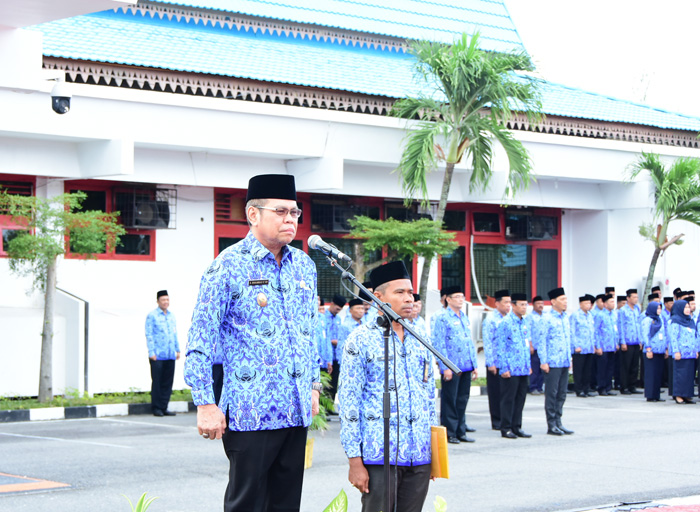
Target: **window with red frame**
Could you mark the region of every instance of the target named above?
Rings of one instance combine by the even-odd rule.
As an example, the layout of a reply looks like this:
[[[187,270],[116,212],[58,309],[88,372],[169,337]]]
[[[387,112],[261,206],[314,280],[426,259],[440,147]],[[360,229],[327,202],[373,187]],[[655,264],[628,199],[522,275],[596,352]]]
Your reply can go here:
[[[11,217],[4,212],[0,211],[0,257],[7,257],[7,247],[9,242],[27,230],[25,227],[13,221]],[[4,179],[0,181],[0,191],[5,191],[10,194],[25,196],[32,196],[34,192],[34,183],[33,179],[29,180],[22,180]]]
[[[80,191],[87,195],[82,204],[82,210],[89,211],[120,212],[120,221],[124,223],[124,216],[130,213],[120,210],[124,208],[124,201],[120,201],[120,194],[131,194],[132,191],[122,190],[123,184],[116,184],[91,182],[67,182],[65,186],[66,192],[74,193]],[[156,229],[143,229],[127,228],[126,233],[120,237],[120,243],[115,247],[105,247],[104,251],[96,255],[98,259],[155,261],[155,247]],[[79,256],[70,254],[70,242],[67,256],[75,258]]]
[[[477,301],[477,283],[481,297],[485,300],[497,290],[506,288],[514,292],[526,293],[530,297],[536,294],[545,294],[549,290],[558,286],[560,275],[561,240],[559,235],[560,211],[552,209],[520,208],[506,208],[464,204],[450,206],[445,219],[446,229],[455,231],[460,247],[453,253],[442,257],[439,266],[441,287],[456,285],[462,286],[473,301]],[[473,264],[476,282],[471,274]]]

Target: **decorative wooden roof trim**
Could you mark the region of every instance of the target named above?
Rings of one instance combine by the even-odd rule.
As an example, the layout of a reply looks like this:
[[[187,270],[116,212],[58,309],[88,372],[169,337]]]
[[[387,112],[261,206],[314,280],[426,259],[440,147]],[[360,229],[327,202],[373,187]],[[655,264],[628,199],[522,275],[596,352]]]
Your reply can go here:
[[[178,6],[139,1],[138,5],[114,8],[115,12],[120,12],[163,18],[171,20],[191,22],[231,29],[265,33],[266,32],[279,36],[291,36],[332,43],[405,52],[407,48],[405,39],[375,34],[370,34],[338,28],[298,23],[290,21],[251,16],[243,14],[183,6]]]
[[[67,81],[71,82],[219,98],[233,100],[249,101],[380,115],[387,115],[396,99],[338,91],[213,75],[190,73],[151,68],[143,68],[86,61],[78,61],[44,56],[44,68],[65,70]],[[696,131],[665,129],[628,123],[619,123],[555,116],[549,116],[539,125],[531,126],[524,114],[517,114],[507,125],[507,129],[560,135],[694,148],[700,148]]]

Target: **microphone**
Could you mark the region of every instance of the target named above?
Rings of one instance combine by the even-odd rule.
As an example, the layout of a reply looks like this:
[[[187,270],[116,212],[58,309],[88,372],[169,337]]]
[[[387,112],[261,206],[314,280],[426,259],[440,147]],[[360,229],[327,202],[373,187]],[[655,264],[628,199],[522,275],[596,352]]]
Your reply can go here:
[[[338,260],[346,261],[351,264],[353,263],[352,259],[348,256],[340,251],[334,246],[323,241],[319,235],[312,235],[307,239],[308,246],[312,249],[318,250],[325,254]]]

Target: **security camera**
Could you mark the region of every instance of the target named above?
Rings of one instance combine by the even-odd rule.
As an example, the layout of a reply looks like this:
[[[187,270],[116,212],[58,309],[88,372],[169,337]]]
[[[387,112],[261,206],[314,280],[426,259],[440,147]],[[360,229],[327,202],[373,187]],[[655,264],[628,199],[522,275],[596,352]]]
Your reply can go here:
[[[72,96],[66,83],[62,81],[57,81],[51,92],[52,106],[53,111],[59,114],[64,114],[70,111],[71,96]]]

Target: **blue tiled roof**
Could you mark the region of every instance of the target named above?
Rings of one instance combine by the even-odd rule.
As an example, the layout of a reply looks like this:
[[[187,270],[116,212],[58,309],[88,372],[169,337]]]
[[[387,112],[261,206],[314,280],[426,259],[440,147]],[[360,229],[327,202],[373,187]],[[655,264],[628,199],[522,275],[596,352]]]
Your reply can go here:
[[[291,35],[281,35],[192,21],[163,18],[149,14],[106,11],[101,13],[75,17],[35,26],[44,36],[44,52],[47,56],[216,75],[345,91],[396,98],[417,93],[412,57],[402,52],[327,42]],[[552,83],[544,83],[543,110],[545,114],[603,121],[629,123],[684,130],[700,131],[700,119],[673,113]]]
[[[223,11],[357,31],[409,39],[420,39],[451,43],[456,35],[466,32],[472,35],[477,29],[481,31],[483,49],[495,51],[524,50],[521,40],[502,0],[155,0],[156,2]]]
[[[568,117],[653,126],[661,128],[700,131],[700,118],[689,116],[652,107],[648,105],[629,101],[589,92],[579,89],[549,82],[544,82],[543,87],[543,110],[544,114]]]

